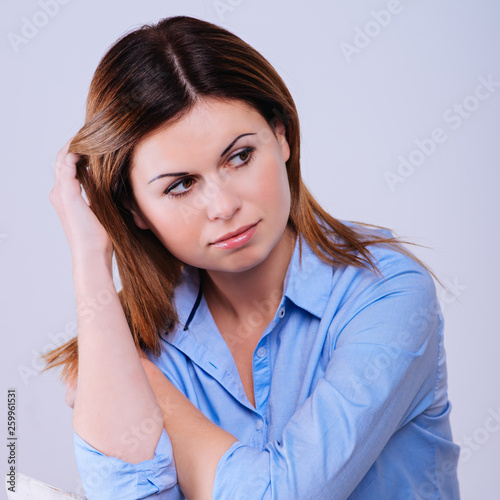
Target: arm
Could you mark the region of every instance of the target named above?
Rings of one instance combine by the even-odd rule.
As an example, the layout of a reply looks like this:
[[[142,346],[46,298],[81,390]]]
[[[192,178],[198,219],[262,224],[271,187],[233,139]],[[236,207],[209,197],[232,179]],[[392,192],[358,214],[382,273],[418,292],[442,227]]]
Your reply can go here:
[[[339,322],[331,327],[336,333],[333,350],[324,378],[319,380],[313,392],[284,428],[281,440],[268,443],[262,451],[234,440],[217,465],[214,481],[208,480],[203,487],[218,499],[246,498],[254,500],[268,498],[346,498],[365,475],[392,435],[407,422],[428,407],[433,401],[440,322],[438,315],[434,284],[427,274],[407,268],[387,275],[387,282],[377,281]],[[177,446],[186,454],[193,453],[184,465],[177,462],[178,472],[187,482],[199,480],[192,470],[205,464],[197,454],[197,447],[182,450],[185,437],[181,433],[173,441],[176,431],[173,426],[168,432],[172,440],[175,455]],[[214,431],[210,436],[200,433],[197,446],[209,446],[209,440],[219,439]],[[156,394],[159,386],[163,383],[165,392],[170,390],[159,375],[151,382]],[[197,464],[193,469],[188,468],[190,463]]]
[[[90,259],[85,261],[79,260],[75,265],[74,281],[77,299],[79,332],[78,333],[79,355],[78,388],[74,408],[73,425],[76,432],[84,439],[105,454],[119,458],[127,462],[135,463],[152,458],[162,430],[161,420],[152,418],[159,408],[144,371],[116,291],[113,284],[111,272],[102,259]],[[133,428],[140,427],[147,418],[153,423],[148,433],[143,433],[143,439],[132,441],[127,439]],[[98,296],[107,296],[106,303],[91,314],[86,313],[85,307]]]
[[[143,439],[130,444],[125,438],[132,428],[138,426],[157,412],[159,408],[141,363],[113,282],[111,267],[112,245],[107,233],[81,195],[81,188],[76,176],[76,166],[79,156],[75,154],[68,154],[69,141],[57,155],[55,185],[50,194],[50,199],[58,214],[70,245],[73,262],[73,273],[78,315],[79,349],[78,392],[76,396],[73,424],[76,432],[103,453],[134,463],[152,458],[162,430],[161,420],[157,419]]]
[[[141,358],[150,383],[162,410],[164,425],[172,444],[179,486],[188,500],[211,500],[216,468],[221,458],[231,445],[237,441],[235,437],[214,424],[201,413],[165,376],[154,364],[145,357]]]

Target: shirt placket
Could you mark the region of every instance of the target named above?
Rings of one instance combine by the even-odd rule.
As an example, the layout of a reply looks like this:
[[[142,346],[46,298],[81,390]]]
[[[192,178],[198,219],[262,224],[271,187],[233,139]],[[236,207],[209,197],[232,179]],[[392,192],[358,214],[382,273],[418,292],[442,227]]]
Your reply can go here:
[[[278,322],[282,320],[286,313],[283,298],[275,316],[264,332],[254,352],[253,359],[254,392],[256,408],[254,413],[255,431],[255,445],[263,448],[267,440],[267,422],[266,417],[268,400],[270,392],[272,371],[272,367],[271,336],[276,333]]]

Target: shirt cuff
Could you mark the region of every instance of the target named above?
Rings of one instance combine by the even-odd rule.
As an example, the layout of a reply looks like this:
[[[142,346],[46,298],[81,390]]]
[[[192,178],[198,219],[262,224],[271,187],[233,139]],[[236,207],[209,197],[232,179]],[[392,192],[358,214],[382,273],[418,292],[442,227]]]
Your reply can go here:
[[[240,500],[266,500],[271,498],[270,481],[270,453],[265,451],[261,451],[236,440],[224,454],[219,461],[216,471],[212,495],[214,499],[221,500],[233,500],[237,498]]]
[[[129,463],[115,457],[105,455],[93,447],[74,432],[74,442],[76,461],[81,481],[88,500],[112,500],[141,499],[153,494],[163,491],[176,485],[177,478],[171,443],[165,429],[163,429],[152,459],[134,464]]]

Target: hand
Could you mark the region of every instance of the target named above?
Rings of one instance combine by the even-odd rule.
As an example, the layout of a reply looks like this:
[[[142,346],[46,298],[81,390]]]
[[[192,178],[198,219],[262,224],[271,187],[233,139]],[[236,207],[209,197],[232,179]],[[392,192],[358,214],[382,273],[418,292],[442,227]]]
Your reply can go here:
[[[81,185],[76,176],[76,165],[81,156],[74,153],[68,153],[71,138],[58,153],[55,168],[55,184],[50,193],[49,198],[59,217],[68,241],[74,260],[88,256],[103,255],[108,259],[110,268],[113,248],[109,235],[83,197]]]

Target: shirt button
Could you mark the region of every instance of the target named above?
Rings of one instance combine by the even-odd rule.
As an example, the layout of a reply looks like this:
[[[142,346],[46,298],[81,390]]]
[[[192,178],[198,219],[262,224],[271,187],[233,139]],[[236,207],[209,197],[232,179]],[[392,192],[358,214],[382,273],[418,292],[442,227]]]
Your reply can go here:
[[[266,353],[266,349],[263,347],[262,347],[258,349],[257,354],[259,357],[263,357]]]
[[[285,308],[282,307],[282,309],[281,307],[278,313],[279,317],[282,318],[285,316]]]
[[[263,425],[262,421],[260,419],[256,424],[256,428],[257,430],[261,430]]]

